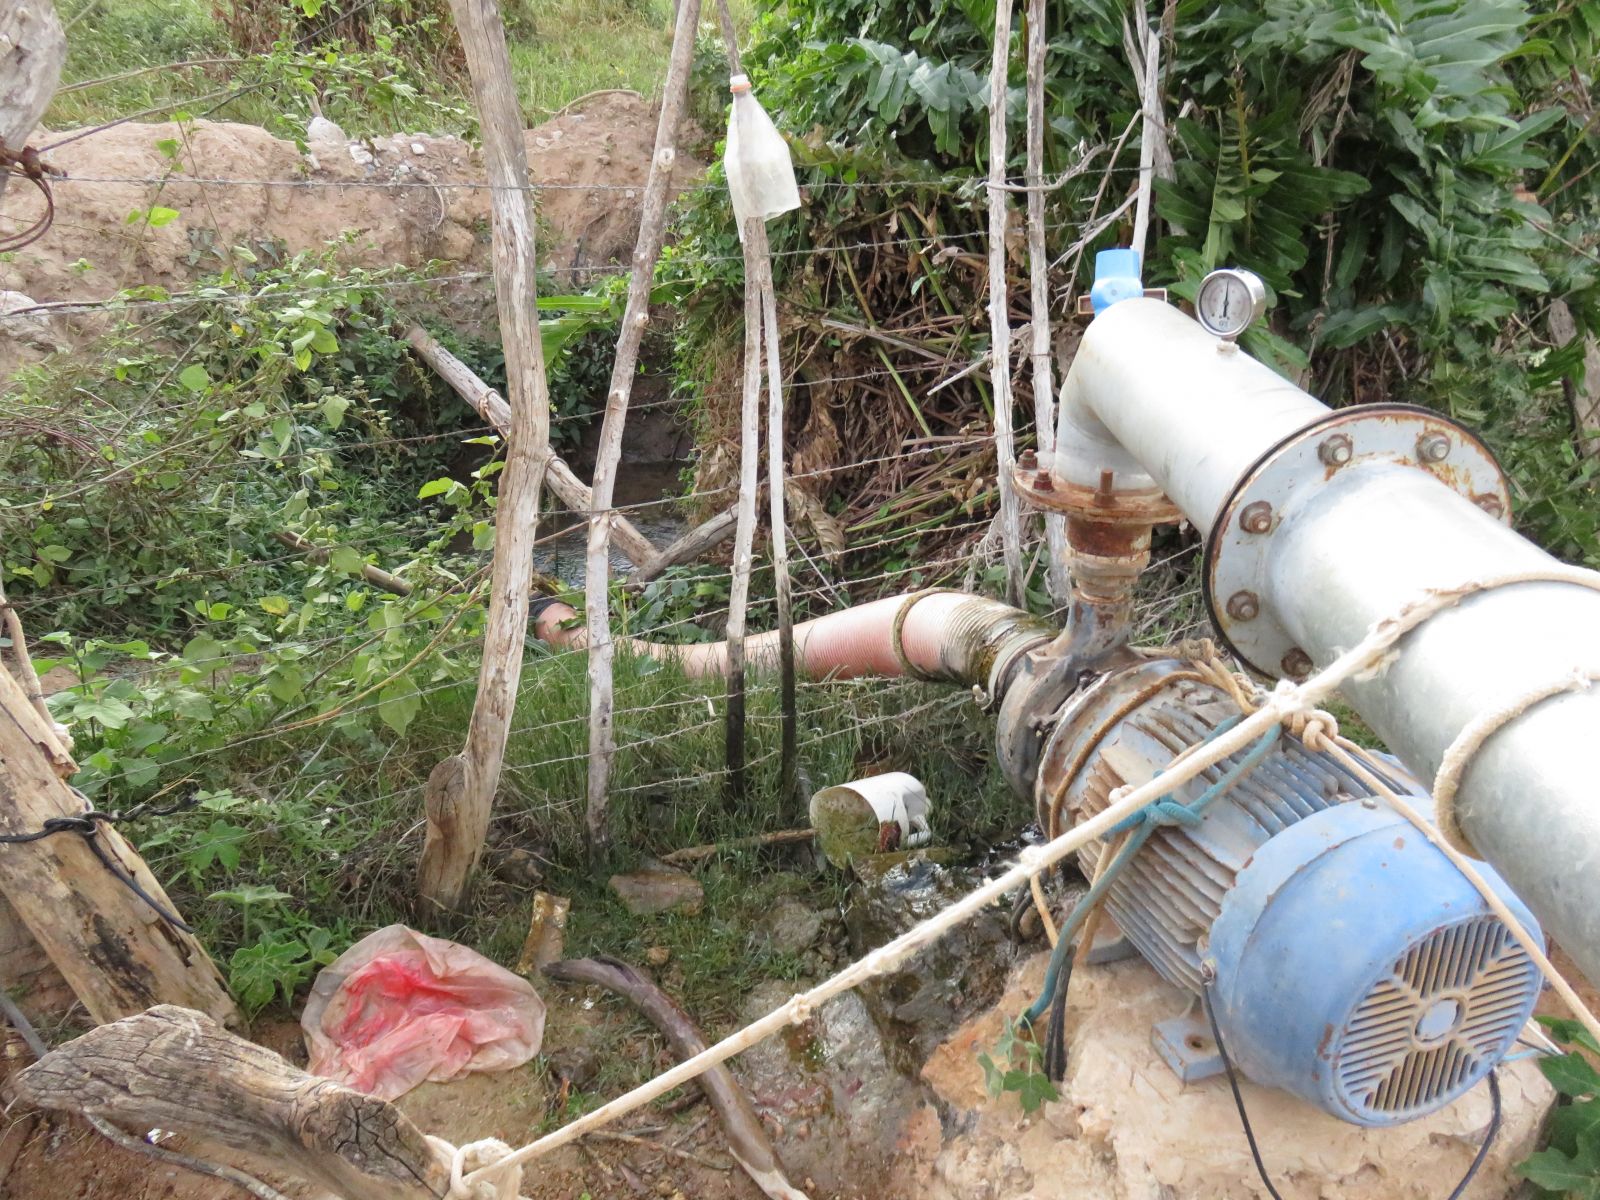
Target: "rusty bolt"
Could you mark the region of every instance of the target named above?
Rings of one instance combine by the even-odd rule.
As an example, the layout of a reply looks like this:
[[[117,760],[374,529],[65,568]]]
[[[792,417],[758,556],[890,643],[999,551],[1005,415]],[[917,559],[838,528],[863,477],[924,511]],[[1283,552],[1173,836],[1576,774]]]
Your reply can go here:
[[[1264,501],[1257,501],[1246,505],[1240,514],[1239,522],[1242,529],[1247,533],[1262,534],[1269,532],[1272,525],[1272,510],[1270,504]]]
[[[1259,600],[1255,593],[1247,590],[1241,590],[1234,593],[1229,599],[1226,606],[1227,616],[1238,621],[1250,621],[1259,615]]]
[[[1318,457],[1325,466],[1332,467],[1342,466],[1350,462],[1353,456],[1353,443],[1348,435],[1340,433],[1329,436],[1318,445]]]
[[[1043,492],[1048,492],[1053,491],[1053,481],[1049,471],[1041,469],[1036,473],[1034,481],[1034,485],[1037,490]]]
[[[1421,435],[1417,441],[1417,456],[1423,463],[1436,463],[1444,461],[1449,455],[1452,447],[1450,438],[1442,433],[1434,432]]]
[[[1481,509],[1493,518],[1499,519],[1504,516],[1504,506],[1498,495],[1491,493],[1482,493],[1473,497],[1473,502]]]
[[[1031,449],[1026,449],[1021,452],[1018,461],[1020,468],[1026,471],[1034,470],[1037,466],[1037,456],[1035,450]]]
[[[1279,665],[1286,676],[1296,679],[1301,679],[1309,675],[1313,668],[1313,662],[1306,652],[1298,648],[1293,648],[1284,655]]]

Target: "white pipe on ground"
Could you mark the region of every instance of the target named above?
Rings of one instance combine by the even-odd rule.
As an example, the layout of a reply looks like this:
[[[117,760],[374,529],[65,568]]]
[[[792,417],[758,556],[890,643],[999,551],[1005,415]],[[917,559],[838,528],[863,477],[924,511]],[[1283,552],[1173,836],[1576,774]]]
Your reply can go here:
[[[1219,353],[1215,337],[1159,300],[1137,299],[1114,305],[1091,322],[1062,393],[1056,469],[1074,481],[1094,486],[1104,469],[1114,469],[1118,491],[1154,481],[1204,534],[1244,473],[1281,440],[1328,413],[1324,405],[1241,352]],[[1299,491],[1281,510],[1262,601],[1320,667],[1425,591],[1515,572],[1556,570],[1559,562],[1421,470],[1375,462],[1354,465]],[[1593,745],[1600,726],[1600,689],[1547,700],[1511,721],[1488,741],[1466,774],[1455,803],[1461,828],[1592,981],[1600,981],[1600,778]],[[1397,659],[1380,676],[1342,689],[1356,710],[1413,771],[1431,779],[1448,745],[1475,716],[1533,688],[1600,665],[1600,591],[1543,581],[1483,592],[1432,619],[1401,643]]]

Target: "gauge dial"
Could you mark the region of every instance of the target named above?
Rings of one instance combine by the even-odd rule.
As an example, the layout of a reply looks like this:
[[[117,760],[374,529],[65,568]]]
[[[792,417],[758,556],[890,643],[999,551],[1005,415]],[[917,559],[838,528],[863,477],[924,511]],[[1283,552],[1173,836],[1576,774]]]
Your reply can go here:
[[[1223,269],[1211,273],[1202,282],[1196,301],[1196,315],[1203,327],[1212,334],[1230,341],[1237,338],[1265,311],[1266,289],[1261,279],[1251,272],[1238,269]]]

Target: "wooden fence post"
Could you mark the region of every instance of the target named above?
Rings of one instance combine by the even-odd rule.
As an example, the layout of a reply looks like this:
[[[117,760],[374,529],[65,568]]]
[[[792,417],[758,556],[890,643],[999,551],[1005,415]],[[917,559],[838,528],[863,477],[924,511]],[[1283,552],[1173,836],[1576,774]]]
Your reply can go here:
[[[0,891],[96,1022],[109,1022],[161,1002],[182,1003],[232,1025],[241,1020],[214,964],[194,936],[164,920],[149,901],[172,913],[174,907],[139,856],[112,826],[100,822],[92,834],[102,854],[150,898],[142,898],[99,859],[83,834],[71,830],[25,843],[0,845]],[[77,768],[10,672],[0,669],[0,833],[10,836],[36,833],[50,820],[80,816],[89,806],[64,780]]]
[[[1006,100],[1012,9],[1011,0],[996,0],[990,95],[988,197],[988,241],[989,309],[991,333],[990,364],[995,420],[1001,534],[1006,575],[1006,599],[1013,604],[1021,604],[1024,579],[1020,527],[1020,505],[1012,473],[1015,462],[1011,379],[1011,342],[1008,305],[1006,234],[1008,221]]]
[[[450,0],[466,57],[481,128],[486,172],[491,191],[492,246],[500,331],[507,367],[511,424],[495,522],[495,544],[490,605],[477,693],[463,752],[436,765],[424,793],[428,825],[419,874],[419,891],[424,900],[446,909],[459,909],[486,836],[521,675],[541,491],[549,454],[549,403],[536,306],[534,226],[529,205],[527,164],[520,114],[497,0]]]
[[[19,150],[40,121],[55,92],[66,53],[65,35],[50,0],[30,0],[26,3],[0,4],[0,140],[13,150]],[[0,197],[3,197],[10,172],[0,173]]]
[[[618,338],[593,475],[587,542],[585,588],[590,694],[586,832],[592,857],[609,845],[609,782],[616,748],[613,724],[614,692],[612,667],[614,646],[610,628],[609,553],[614,515],[611,511],[627,413],[644,330],[648,322],[654,272],[660,252],[676,156],[677,131],[686,100],[701,6],[700,0],[679,0],[653,156],[645,187],[626,303]]]
[[[756,269],[754,284],[761,296],[768,394],[768,491],[780,668],[781,746],[780,805],[783,812],[796,802],[798,791],[797,697],[791,583],[789,570],[785,508],[785,429],[783,387],[779,349],[779,333],[770,249],[764,222],[756,222],[754,254]]]
[[[1050,470],[1055,443],[1055,394],[1053,380],[1047,245],[1045,231],[1047,189],[1044,180],[1045,104],[1046,0],[1028,0],[1026,62],[1026,123],[1027,161],[1025,181],[1027,188],[1026,225],[1030,282],[1031,349],[1036,445],[1041,466]],[[1047,572],[1051,597],[1059,604],[1070,599],[1064,519],[1060,513],[1046,512],[1043,516],[1049,560]]]

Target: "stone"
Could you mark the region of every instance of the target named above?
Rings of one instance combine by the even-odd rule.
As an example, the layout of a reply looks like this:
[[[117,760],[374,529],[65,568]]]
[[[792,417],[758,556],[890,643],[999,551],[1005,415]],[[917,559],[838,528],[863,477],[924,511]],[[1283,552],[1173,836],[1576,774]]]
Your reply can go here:
[[[665,867],[653,867],[628,874],[613,875],[609,881],[610,888],[617,894],[629,911],[636,915],[649,915],[671,912],[693,915],[701,911],[704,899],[703,887],[688,873]]]
[[[1219,1076],[1184,1085],[1150,1045],[1151,1024],[1185,1010],[1193,998],[1162,980],[1142,959],[1080,968],[1073,976],[1068,1009],[1068,1069],[1057,1100],[1025,1119],[1014,1093],[990,1098],[976,1057],[994,1046],[1004,1024],[1029,1004],[1042,985],[1047,955],[1041,954],[1019,965],[998,1005],[962,1025],[929,1059],[922,1076],[936,1097],[945,1135],[936,1148],[926,1137],[908,1145],[883,1193],[915,1195],[930,1200],[1071,1200],[1092,1195],[1097,1200],[1230,1200],[1263,1195],[1225,1078]],[[1426,1200],[1450,1190],[1482,1143],[1491,1108],[1483,1085],[1447,1108],[1404,1125],[1365,1129],[1338,1120],[1286,1093],[1245,1081],[1241,1085],[1250,1118],[1276,1186],[1288,1197],[1321,1197],[1327,1200]],[[1503,1127],[1468,1195],[1493,1200],[1519,1194],[1512,1166],[1533,1151],[1553,1094],[1534,1061],[1524,1060],[1499,1067],[1503,1098]]]
[[[601,1062],[599,1053],[592,1045],[579,1044],[556,1050],[548,1055],[548,1064],[551,1071],[557,1078],[566,1081],[574,1090],[585,1091],[596,1079],[600,1070]]]
[[[864,1194],[861,1189],[890,1169],[900,1150],[902,1125],[923,1106],[924,1090],[917,1080],[896,1069],[876,1022],[859,996],[850,991],[822,1005],[810,1021],[766,1038],[729,1064],[763,1118],[792,1179],[808,1177],[817,1185],[810,1195]],[[767,980],[752,990],[741,1013],[748,1020],[758,1019],[782,1004],[806,984]]]
[[[668,963],[671,957],[671,950],[665,946],[653,946],[646,949],[645,956],[647,964],[655,968],[663,967]]]
[[[902,1068],[914,1073],[928,1056],[959,1022],[1000,997],[1015,956],[1005,915],[998,909],[992,909],[956,928],[892,972],[862,986],[861,994],[903,1058]],[[851,958],[859,958],[959,900],[981,882],[980,872],[955,865],[950,851],[935,849],[873,856],[853,862],[856,878],[844,914]]]
[[[780,954],[800,955],[816,944],[823,932],[826,921],[826,915],[793,898],[782,898],[755,923],[754,939],[771,953]]]

